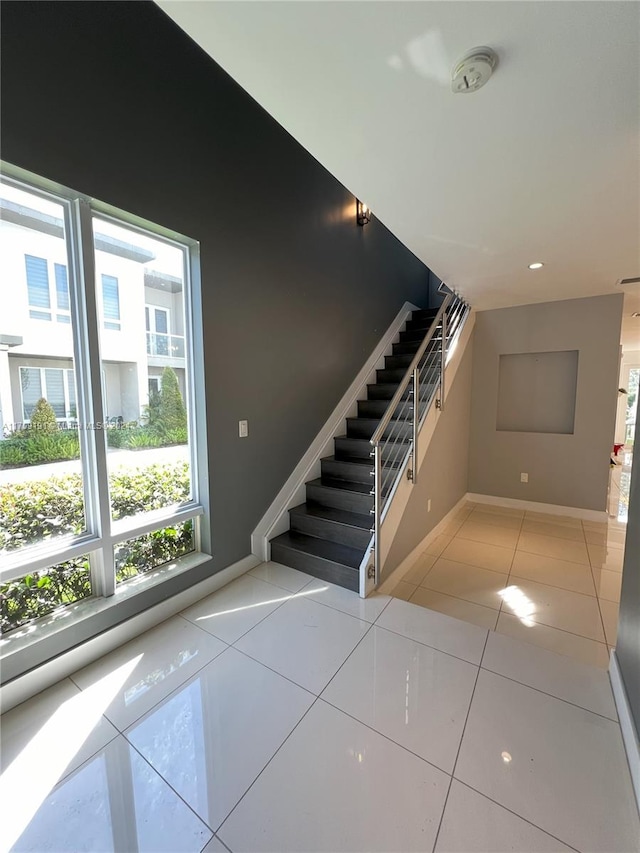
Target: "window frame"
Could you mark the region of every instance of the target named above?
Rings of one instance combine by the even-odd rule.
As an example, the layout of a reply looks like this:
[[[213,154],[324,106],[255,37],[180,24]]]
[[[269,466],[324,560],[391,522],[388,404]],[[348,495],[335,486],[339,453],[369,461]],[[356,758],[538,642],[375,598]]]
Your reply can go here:
[[[3,554],[0,582],[5,583],[22,576],[80,556],[90,555],[92,597],[71,607],[74,611],[87,605],[86,612],[90,613],[129,599],[149,586],[174,576],[175,569],[189,569],[211,558],[203,359],[195,359],[196,348],[202,354],[203,338],[198,241],[7,163],[0,162],[1,177],[5,183],[60,205],[63,209],[70,315],[73,319],[72,328],[77,420],[81,423],[94,424],[96,429],[79,429],[86,528],[81,534],[58,537]],[[191,496],[189,501],[116,521],[112,521],[109,494],[106,438],[104,430],[106,400],[103,396],[100,339],[102,316],[102,295],[96,269],[93,230],[94,216],[173,245],[183,251],[187,381],[185,404],[189,413],[188,425]],[[116,591],[114,548],[120,542],[193,519],[195,551],[137,578],[134,591],[131,584],[124,584]]]

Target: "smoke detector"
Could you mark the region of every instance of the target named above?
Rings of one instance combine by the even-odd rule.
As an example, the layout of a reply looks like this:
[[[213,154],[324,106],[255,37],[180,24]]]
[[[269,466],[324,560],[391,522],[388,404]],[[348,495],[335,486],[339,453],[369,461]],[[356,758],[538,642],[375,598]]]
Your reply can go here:
[[[451,86],[454,93],[468,93],[476,91],[484,85],[489,79],[498,62],[498,56],[492,48],[481,46],[468,51],[456,64],[453,69]]]

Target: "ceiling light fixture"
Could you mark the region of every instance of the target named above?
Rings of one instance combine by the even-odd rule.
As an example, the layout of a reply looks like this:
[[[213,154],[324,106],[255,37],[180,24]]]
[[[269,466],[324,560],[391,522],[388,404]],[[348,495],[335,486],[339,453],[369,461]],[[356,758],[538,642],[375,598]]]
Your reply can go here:
[[[536,270],[541,268],[545,265],[541,262],[536,262],[529,264],[528,267],[531,270]]]
[[[476,91],[484,85],[489,79],[498,62],[498,55],[491,47],[481,46],[468,51],[456,64],[452,71],[451,88],[454,93],[468,93]]]
[[[371,218],[371,212],[367,205],[360,201],[361,200],[356,200],[357,216],[357,225],[363,226],[369,223]]]

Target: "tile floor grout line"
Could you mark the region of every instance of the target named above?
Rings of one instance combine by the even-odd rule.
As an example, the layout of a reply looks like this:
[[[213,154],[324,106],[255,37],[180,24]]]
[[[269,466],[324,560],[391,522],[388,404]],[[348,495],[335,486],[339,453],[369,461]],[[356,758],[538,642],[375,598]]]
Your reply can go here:
[[[301,688],[314,696],[313,701],[270,758],[262,769],[248,787],[238,801],[228,813],[218,828],[213,832],[217,833],[221,829],[267,768],[307,715],[316,705],[320,700],[320,696],[305,688]],[[324,691],[329,685],[373,627],[373,623],[368,623],[367,629],[351,651],[340,665],[334,674],[325,685],[322,689]],[[297,684],[293,680],[292,684]],[[225,847],[228,845],[224,841]],[[247,657],[252,657],[248,654]],[[261,661],[256,662],[261,664]],[[286,680],[291,681],[291,679]],[[301,685],[296,686],[301,687]]]
[[[104,714],[105,718],[116,728],[119,733],[126,737],[125,731],[130,728],[148,714],[157,709],[158,705],[166,700],[179,690],[183,689],[185,684],[197,676],[208,666],[224,654],[231,646],[225,643],[226,648],[215,654],[211,659],[207,661],[192,672],[183,680],[179,684],[175,685],[169,693],[159,699],[150,707],[141,713],[128,723],[124,729],[120,729],[111,719]]]
[[[431,649],[440,653],[461,661],[472,666],[479,666],[479,664],[468,660],[452,653],[444,651],[423,641],[409,637],[385,626],[381,625],[374,625],[376,627],[400,637]],[[479,626],[473,625],[477,629],[488,633],[490,629],[482,628]],[[450,617],[445,614],[437,614],[445,618],[454,619],[456,617]],[[468,625],[472,624],[464,621],[466,620],[456,620]],[[429,608],[421,608],[425,610],[429,610]],[[438,611],[429,611],[436,613]],[[413,605],[420,607],[420,605]],[[485,643],[488,638],[487,636]]]
[[[554,625],[551,625],[545,622],[533,620],[534,624],[553,629],[569,635],[603,645],[607,645],[606,638],[606,634],[604,640],[597,640],[587,636],[570,631],[564,628],[560,628]],[[510,614],[505,612],[505,614],[519,620],[519,617],[512,613]],[[562,656],[573,657],[570,655],[564,655]],[[533,645],[538,645],[535,643],[530,643]],[[523,640],[524,643],[529,641]],[[505,635],[506,636],[512,636],[510,635]]]
[[[433,592],[443,596],[455,599],[457,601],[462,601],[469,604],[489,610],[497,614],[501,613],[499,609],[467,599],[449,592],[443,592],[440,590],[419,585],[414,592],[408,601],[408,603],[418,603],[413,601],[413,596],[420,590],[424,590],[428,592]],[[448,616],[451,614],[442,613],[442,615]],[[459,617],[454,617],[450,616],[450,618],[457,618]],[[459,620],[463,622],[468,620]],[[467,623],[471,625],[476,623]],[[428,610],[432,608],[424,608]],[[437,610],[433,612],[441,612]]]
[[[432,851],[435,851],[442,826],[455,773],[468,721],[470,715],[481,670],[481,666],[484,656],[489,637],[489,633],[487,632],[476,674],[472,691],[459,742],[450,776],[449,785],[443,806],[437,830],[434,839]]]
[[[256,579],[262,581],[266,583],[270,583],[274,586],[285,591],[289,592],[291,597],[291,598],[287,600],[292,600],[295,597],[299,596],[299,594],[309,587],[311,584],[316,582],[329,584],[339,589],[346,589],[328,581],[322,581],[322,579],[316,578],[310,575],[310,580],[295,592],[290,590],[286,590],[282,587],[279,587],[275,584],[270,581],[265,581],[261,578],[254,575],[251,576]],[[340,613],[344,615],[349,616],[360,621],[369,622],[369,620],[361,616],[355,616],[351,613],[349,613],[345,610],[340,609],[332,604],[312,598],[307,598],[306,600],[316,603]],[[360,596],[355,591],[349,590],[345,590],[352,593],[360,598]],[[384,606],[381,612],[382,613],[390,601],[387,601]],[[286,605],[287,601],[281,602]],[[362,599],[363,601],[366,599]]]
[[[495,608],[485,604],[479,604],[478,602],[463,598],[450,592],[444,592],[434,588],[418,585],[416,588],[416,592],[419,590],[424,590],[429,592],[433,592],[446,597],[455,599],[457,601],[463,601],[467,603],[499,614],[499,608]],[[409,603],[416,603],[409,599]],[[442,613],[441,614],[446,616],[450,614]],[[453,619],[458,617],[449,617]],[[463,622],[468,620],[459,620]],[[428,610],[432,608],[424,608]],[[433,611],[437,613],[441,611]],[[472,625],[476,623],[468,623]],[[414,592],[412,596],[416,593]]]
[[[227,849],[231,849],[219,834],[222,829],[233,813],[238,807],[258,780],[282,749],[287,742],[320,699],[317,696],[312,703],[272,755],[254,779],[248,786],[242,795],[220,824],[218,828],[214,833],[223,843]]]
[[[516,555],[518,552],[518,547],[522,534],[522,530],[525,516],[523,515],[521,519],[513,555],[509,568],[505,589],[509,587],[513,570],[513,565],[515,561]],[[503,610],[505,603],[505,599],[501,597],[500,605],[498,611],[499,615],[496,621],[496,629],[502,613],[507,611]]]
[[[549,559],[556,559],[576,565],[585,566],[590,566],[590,560],[587,562],[578,561],[560,557],[556,557],[552,555],[548,554],[542,554],[532,551],[530,551],[524,548],[518,547],[517,550],[519,550],[523,553],[527,553],[537,557],[545,557]],[[571,540],[558,540],[561,541],[568,542]],[[573,544],[582,544],[577,542]]]
[[[159,777],[164,783],[205,827],[211,831],[213,838],[215,831],[205,819],[199,814],[195,810],[182,796],[173,786],[146,758],[134,744],[123,735],[129,747],[134,750],[150,769],[153,773]],[[210,843],[211,838],[206,842]]]
[[[390,743],[419,760],[425,763],[451,779],[452,774],[425,757],[420,755],[405,745],[395,740],[389,735],[381,731],[370,724],[366,723],[347,711],[324,698],[320,695],[319,700],[341,714],[342,714]]]
[[[287,681],[296,687],[303,690],[307,693],[311,695],[314,699],[318,698],[320,694],[317,694],[312,690],[302,685],[295,681],[290,677],[283,674],[267,664],[254,657],[249,653],[234,646],[231,646],[235,651],[257,664],[265,668],[274,674]]]
[[[619,720],[613,718],[592,710],[562,697],[557,696],[553,694],[512,677],[492,669],[487,666],[481,665],[481,668],[488,672],[515,683],[562,702],[578,709],[590,713],[607,720],[619,726]],[[577,663],[576,659],[570,658],[571,663]],[[597,669],[600,672],[606,673],[606,670]],[[592,665],[585,664],[587,667]]]
[[[453,776],[452,779],[453,780],[475,792],[475,793],[491,802],[535,828],[577,853],[581,853],[581,851],[531,821],[481,791],[475,788],[467,782],[462,780],[457,777]]]

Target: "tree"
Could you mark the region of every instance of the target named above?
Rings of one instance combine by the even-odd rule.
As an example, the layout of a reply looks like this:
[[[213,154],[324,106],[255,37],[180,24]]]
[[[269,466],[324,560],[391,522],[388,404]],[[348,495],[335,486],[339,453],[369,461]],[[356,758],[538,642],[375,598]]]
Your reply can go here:
[[[165,367],[162,374],[159,407],[161,428],[165,431],[187,429],[187,418],[185,405],[180,391],[177,376],[172,367]]]
[[[53,409],[49,403],[45,398],[40,398],[36,403],[32,411],[30,421],[31,429],[40,433],[48,433],[57,431],[58,427],[55,414]]]
[[[165,367],[160,382],[160,391],[152,391],[149,395],[149,404],[146,411],[147,427],[157,435],[165,437],[170,433],[179,430],[186,433],[187,425],[187,414],[175,371],[170,367]]]

